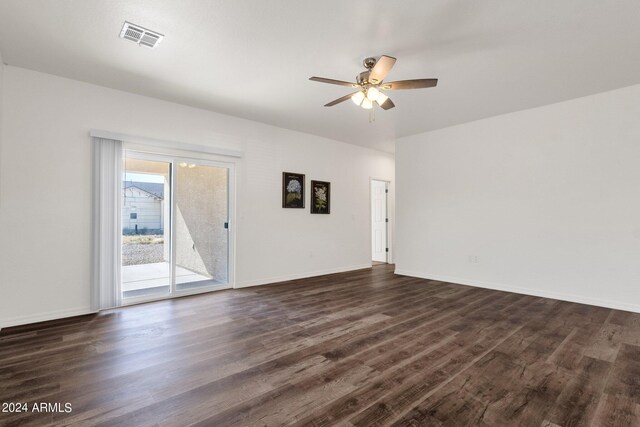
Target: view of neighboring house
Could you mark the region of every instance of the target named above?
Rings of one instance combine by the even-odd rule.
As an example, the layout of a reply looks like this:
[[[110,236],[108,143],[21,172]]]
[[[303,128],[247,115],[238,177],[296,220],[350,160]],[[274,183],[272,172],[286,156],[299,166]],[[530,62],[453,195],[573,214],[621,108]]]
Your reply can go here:
[[[164,228],[163,224],[164,220],[164,184],[143,182],[125,181],[123,187],[122,220],[122,228],[124,234],[144,233],[153,233],[162,234]]]

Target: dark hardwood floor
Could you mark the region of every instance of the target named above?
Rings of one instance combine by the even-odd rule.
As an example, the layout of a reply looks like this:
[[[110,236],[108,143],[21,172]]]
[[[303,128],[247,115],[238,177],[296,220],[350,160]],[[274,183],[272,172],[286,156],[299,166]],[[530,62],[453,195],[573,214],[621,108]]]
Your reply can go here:
[[[621,426],[640,425],[640,314],[394,275],[393,266],[383,265],[370,269],[241,290],[233,290],[130,307],[95,315],[0,331],[0,402],[36,403],[71,403],[72,413],[0,413],[0,425],[45,425],[166,426],[284,425],[378,425]]]

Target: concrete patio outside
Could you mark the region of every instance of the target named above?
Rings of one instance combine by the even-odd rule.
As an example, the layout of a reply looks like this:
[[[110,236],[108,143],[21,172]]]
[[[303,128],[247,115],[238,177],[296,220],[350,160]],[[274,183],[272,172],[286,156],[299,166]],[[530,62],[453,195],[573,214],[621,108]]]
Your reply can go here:
[[[167,261],[154,263],[125,266],[122,267],[122,290],[125,297],[143,295],[160,292],[167,292],[170,284],[170,265]],[[178,290],[188,289],[216,285],[224,284],[211,278],[194,272],[183,267],[176,266],[176,286]]]

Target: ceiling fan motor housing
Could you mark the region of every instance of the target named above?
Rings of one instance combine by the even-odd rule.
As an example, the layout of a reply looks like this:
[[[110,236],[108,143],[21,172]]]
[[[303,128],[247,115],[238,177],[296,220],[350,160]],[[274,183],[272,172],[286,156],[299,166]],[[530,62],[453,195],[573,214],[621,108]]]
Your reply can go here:
[[[379,61],[374,57],[368,57],[363,60],[363,65],[367,70],[362,72],[356,76],[356,80],[359,85],[364,85],[369,84],[369,79],[371,71],[375,65]]]
[[[369,83],[369,78],[371,71],[369,70],[362,72],[356,76],[356,80],[359,85],[365,85]]]

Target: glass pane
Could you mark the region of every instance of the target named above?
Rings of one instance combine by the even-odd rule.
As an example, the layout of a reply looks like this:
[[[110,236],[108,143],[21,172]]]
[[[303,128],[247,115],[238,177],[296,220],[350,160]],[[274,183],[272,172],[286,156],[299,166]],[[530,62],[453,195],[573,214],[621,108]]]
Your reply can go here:
[[[170,163],[166,162],[140,160],[124,157],[123,168],[122,231],[122,286],[123,298],[147,296],[159,296],[170,293],[171,276],[170,252]]]
[[[226,225],[228,218],[228,169],[224,168],[198,165],[187,163],[177,163],[175,170],[175,223],[176,291],[222,284],[226,284],[228,280],[228,235]]]

